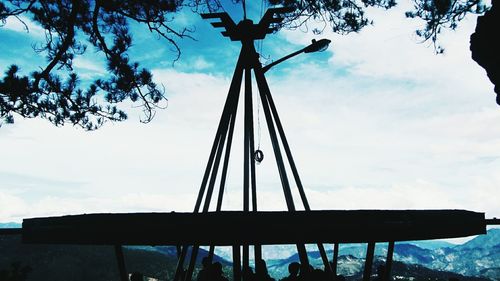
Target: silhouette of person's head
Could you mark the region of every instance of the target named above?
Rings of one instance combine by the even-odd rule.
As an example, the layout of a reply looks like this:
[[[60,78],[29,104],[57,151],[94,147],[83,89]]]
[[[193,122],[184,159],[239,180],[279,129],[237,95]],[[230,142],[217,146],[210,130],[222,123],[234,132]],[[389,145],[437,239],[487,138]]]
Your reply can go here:
[[[248,266],[245,266],[242,268],[242,272],[254,273],[253,268]]]
[[[211,264],[211,261],[209,257],[204,257],[202,260],[202,264],[203,268],[209,268]]]
[[[255,273],[259,275],[263,274],[267,274],[268,273],[267,268],[266,262],[264,260],[260,259],[261,260],[257,260],[255,264]]]
[[[251,267],[245,266],[244,268],[243,266],[242,273],[243,281],[246,281],[253,280],[254,274],[254,273]]]
[[[324,281],[328,279],[326,274],[325,271],[324,271],[320,269],[313,269],[311,272],[311,279],[317,281]]]
[[[291,276],[297,276],[299,272],[300,268],[300,264],[297,262],[293,262],[289,264],[288,269],[289,272]]]
[[[216,262],[211,265],[212,274],[213,272],[214,276],[222,276],[223,272],[222,268],[222,264],[220,262]]]
[[[211,261],[209,257],[204,257],[202,260],[202,268],[199,272],[198,274],[197,281],[206,281],[210,280],[210,277],[212,269],[212,265]]]
[[[132,273],[130,277],[130,281],[143,281],[143,276],[142,274],[138,272],[133,272],[135,273]]]

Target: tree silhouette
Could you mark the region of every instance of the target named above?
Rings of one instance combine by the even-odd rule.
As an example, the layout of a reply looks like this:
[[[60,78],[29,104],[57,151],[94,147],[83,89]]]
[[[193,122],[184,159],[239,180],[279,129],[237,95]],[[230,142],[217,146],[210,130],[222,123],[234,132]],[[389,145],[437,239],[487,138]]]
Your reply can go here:
[[[470,45],[470,49],[472,54],[472,58],[482,67],[486,70],[487,75],[492,83],[495,85],[494,90],[496,93],[496,101],[499,106],[500,104],[500,43],[498,39],[500,26],[500,0],[493,0],[491,9],[482,16],[478,17],[477,23],[475,31],[471,36]]]
[[[22,16],[28,17],[45,30],[45,42],[33,49],[47,56],[48,64],[26,76],[19,75],[19,67],[12,65],[5,71],[5,75],[0,81],[0,118],[7,123],[13,123],[15,114],[27,118],[42,117],[58,126],[68,123],[92,130],[99,128],[106,121],[121,121],[127,118],[126,113],[115,106],[119,103],[127,100],[140,104],[144,112],[142,122],[151,122],[157,108],[161,108],[166,100],[163,89],[154,83],[151,72],[132,60],[128,53],[133,39],[129,29],[130,22],[137,22],[146,26],[154,34],[170,43],[176,51],[178,60],[181,51],[176,41],[183,38],[191,38],[192,30],[185,28],[178,30],[172,27],[172,16],[186,6],[195,12],[220,11],[221,6],[220,0],[35,0],[8,0],[0,2],[0,22],[5,25],[7,18],[14,17],[21,21],[27,29]],[[334,31],[342,34],[358,31],[372,22],[364,14],[366,7],[379,7],[388,9],[396,5],[396,0],[265,0],[271,5],[278,5],[291,8],[292,12],[285,15],[286,20],[278,28],[295,28],[303,25],[310,19],[319,20]],[[425,40],[432,40],[438,53],[443,49],[435,42],[442,28],[456,28],[458,22],[468,13],[482,13],[487,9],[479,0],[413,0],[415,9],[406,13],[407,17],[419,17],[426,21],[426,27],[416,33]],[[88,44],[104,55],[109,73],[107,77],[96,80],[84,87],[73,68],[73,60],[87,50]],[[233,0],[236,4],[242,0]],[[312,30],[317,33],[322,30]]]
[[[10,267],[11,268],[7,269],[0,270],[0,280],[5,281],[23,281],[27,280],[27,277],[32,270],[30,266],[23,266],[21,262],[13,262]]]

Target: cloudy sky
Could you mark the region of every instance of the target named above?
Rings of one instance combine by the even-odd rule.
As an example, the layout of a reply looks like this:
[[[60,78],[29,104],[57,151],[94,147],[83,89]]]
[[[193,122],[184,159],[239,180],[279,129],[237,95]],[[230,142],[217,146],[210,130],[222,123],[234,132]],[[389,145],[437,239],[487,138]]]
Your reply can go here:
[[[475,28],[476,16],[465,17],[456,31],[446,31],[439,38],[446,51],[444,55],[435,55],[433,47],[415,37],[414,30],[424,24],[420,21],[406,19],[403,14],[411,5],[403,2],[389,12],[370,8],[368,14],[375,23],[358,33],[345,36],[333,34],[326,28],[323,34],[316,36],[306,30],[282,31],[266,38],[261,49],[264,63],[277,59],[310,43],[313,38],[329,38],[333,42],[324,53],[302,55],[273,68],[267,77],[312,209],[463,209],[484,212],[488,218],[500,216],[500,108],[495,104],[493,88],[484,71],[470,58],[469,37]],[[157,112],[155,119],[149,124],[139,123],[141,111],[128,103],[120,106],[129,112],[129,120],[121,123],[108,123],[96,132],[87,132],[73,126],[55,127],[44,120],[17,118],[14,125],[3,125],[0,129],[0,222],[20,222],[23,218],[99,212],[192,211],[241,44],[226,39],[197,15],[186,12],[176,16],[175,25],[189,24],[196,27],[196,41],[187,39],[180,42],[182,53],[180,60],[173,65],[174,54],[170,46],[139,26],[133,26],[135,43],[130,56],[152,70],[156,81],[165,86],[169,108]],[[25,74],[43,65],[44,59],[33,52],[32,45],[43,39],[43,30],[29,23],[31,30],[27,34],[18,21],[10,20],[0,30],[0,67],[3,71],[12,63],[19,64]],[[262,112],[256,103],[254,116],[260,115],[260,138],[256,133],[256,141],[267,158],[257,167],[258,203],[261,210],[285,210],[285,203]],[[223,208],[229,210],[242,209],[242,122],[238,118]],[[90,52],[75,61],[75,67],[84,81],[106,75],[104,63],[99,55]],[[242,13],[228,4],[226,8],[237,21]],[[259,20],[259,7],[250,7],[250,17]]]

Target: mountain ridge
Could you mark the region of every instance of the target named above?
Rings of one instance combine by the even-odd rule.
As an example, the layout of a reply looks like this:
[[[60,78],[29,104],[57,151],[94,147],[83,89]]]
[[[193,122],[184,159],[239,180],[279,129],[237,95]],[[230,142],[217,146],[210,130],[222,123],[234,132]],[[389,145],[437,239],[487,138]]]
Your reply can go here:
[[[412,272],[410,277],[423,276],[432,276],[432,278],[457,277],[461,280],[489,280],[500,281],[500,229],[489,229],[487,235],[480,235],[465,243],[458,245],[450,245],[441,241],[425,241],[424,248],[417,245],[423,241],[408,241],[395,243],[394,262],[404,271]],[[116,261],[112,247],[108,246],[46,245],[36,245],[22,244],[19,235],[0,237],[0,273],[10,266],[12,262],[18,261],[32,268],[32,273],[38,278],[26,280],[49,280],[53,281],[64,280],[115,280],[111,275],[116,274]],[[176,256],[176,248],[167,246],[124,246],[128,270],[144,272],[148,276],[162,280],[172,276],[177,261]],[[366,250],[366,244],[341,244],[339,253],[338,266],[339,274],[346,275],[350,281],[362,272]],[[287,267],[290,262],[299,260],[294,246],[288,245],[264,246],[263,251],[271,275],[276,278],[284,277],[287,273]],[[322,268],[322,261],[315,245],[307,245],[309,259],[312,265],[318,268]],[[380,262],[384,260],[387,253],[387,243],[377,243],[375,250],[375,261]],[[215,260],[222,263],[228,276],[231,265],[231,257],[219,256],[215,255]],[[287,258],[268,258],[273,255],[277,257],[279,253],[272,253],[276,250],[291,254]],[[55,271],[66,277],[60,279],[46,277]],[[87,266],[100,274],[95,275],[81,270]],[[206,249],[200,248],[198,263],[207,253]],[[15,223],[1,223],[0,228],[16,227]],[[231,247],[216,247],[216,255],[222,250],[227,251]],[[331,245],[324,245],[329,247],[326,254],[330,257],[333,255]],[[394,269],[394,274],[404,274]]]
[[[409,265],[413,264],[423,266],[432,270],[453,272],[457,274],[500,281],[500,229],[489,229],[486,235],[480,235],[463,244],[450,247],[445,247],[434,249],[423,249],[411,242],[400,242],[395,244],[393,259],[396,261],[402,262]],[[366,255],[366,244],[352,244],[340,248],[339,253],[338,268],[344,272],[340,274],[351,274],[362,269],[362,262]],[[299,260],[296,253],[286,258],[272,260],[271,264],[275,272],[286,274],[285,266],[290,262]],[[376,259],[384,260],[387,253],[387,243],[377,243],[375,250]],[[308,252],[308,256],[312,265],[321,268],[323,264],[318,251]],[[332,250],[328,250],[326,255],[333,256]]]

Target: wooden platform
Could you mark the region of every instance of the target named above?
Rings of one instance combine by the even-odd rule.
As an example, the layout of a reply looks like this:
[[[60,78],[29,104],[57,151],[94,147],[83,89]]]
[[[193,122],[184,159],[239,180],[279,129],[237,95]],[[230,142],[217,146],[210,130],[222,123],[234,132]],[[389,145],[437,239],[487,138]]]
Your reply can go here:
[[[90,214],[55,217],[24,219],[22,229],[23,241],[27,243],[121,245],[233,245],[256,244],[333,243],[374,242],[420,240],[461,237],[486,233],[486,223],[484,214],[465,210],[324,210],[326,211],[266,212],[250,212],[232,211],[201,213],[136,213],[114,214]]]

